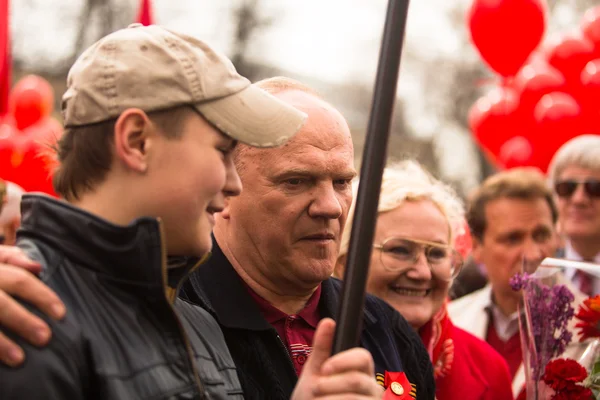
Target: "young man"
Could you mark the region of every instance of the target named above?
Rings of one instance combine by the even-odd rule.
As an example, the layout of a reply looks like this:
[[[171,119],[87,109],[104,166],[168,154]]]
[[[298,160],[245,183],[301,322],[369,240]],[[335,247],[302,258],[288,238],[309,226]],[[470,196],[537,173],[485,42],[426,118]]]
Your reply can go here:
[[[37,348],[15,338],[27,352],[23,366],[17,369],[3,368],[0,378],[3,399],[45,398],[56,399],[243,398],[235,367],[217,324],[207,312],[175,298],[176,289],[193,267],[167,266],[167,254],[205,256],[210,250],[214,214],[223,210],[227,198],[239,195],[242,187],[230,154],[237,140],[251,146],[278,146],[297,132],[306,115],[253,86],[236,72],[231,62],[200,41],[155,26],[143,27],[139,24],[104,37],[81,55],[70,71],[63,106],[66,131],[58,147],[60,166],[55,176],[55,188],[69,203],[29,194],[22,201],[22,227],[17,245],[42,266],[42,281],[59,295],[69,312],[61,322],[49,321],[54,335],[46,348]],[[328,360],[334,324],[327,320],[316,333],[317,351],[295,394],[297,399],[311,399],[326,394],[357,394],[373,397],[380,393],[372,380],[372,359],[361,349],[350,350]]]

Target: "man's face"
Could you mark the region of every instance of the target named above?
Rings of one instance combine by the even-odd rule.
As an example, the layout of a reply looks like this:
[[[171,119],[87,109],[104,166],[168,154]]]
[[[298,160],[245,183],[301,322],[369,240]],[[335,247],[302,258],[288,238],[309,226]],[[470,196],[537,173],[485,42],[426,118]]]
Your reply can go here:
[[[474,239],[473,258],[485,265],[494,293],[500,293],[508,297],[512,296],[519,298],[518,292],[512,291],[509,281],[514,275],[522,271],[523,262],[537,266],[546,257],[551,256],[555,253],[557,246],[556,236],[553,229],[551,210],[545,199],[539,198],[530,200],[507,198],[501,198],[489,202],[485,207],[486,229],[482,240]]]
[[[579,184],[570,196],[557,196],[557,200],[561,229],[568,238],[594,239],[600,237],[600,198],[590,196],[585,190],[583,185]],[[600,171],[596,171],[572,165],[564,169],[558,178],[557,182],[573,181],[578,182],[582,182],[592,180],[600,181]]]
[[[283,291],[293,288],[312,288],[332,274],[339,249],[341,235],[352,200],[351,182],[356,173],[353,167],[353,146],[348,126],[342,116],[328,104],[308,94],[295,90],[279,92],[278,97],[308,114],[308,120],[298,134],[282,147],[271,149],[250,149],[243,155],[245,166],[241,173],[244,190],[241,196],[229,201],[230,231],[227,244],[246,271],[251,267],[269,285]]]
[[[157,135],[154,144],[155,152],[149,163],[146,184],[152,192],[154,210],[147,214],[160,216],[163,222],[168,253],[174,255],[191,255],[202,256],[210,251],[212,244],[211,233],[214,222],[214,213],[222,210],[225,205],[225,196],[234,196],[239,194],[241,190],[240,180],[232,161],[231,149],[235,142],[219,132],[191,109],[183,128],[182,138],[170,140],[163,135]]]

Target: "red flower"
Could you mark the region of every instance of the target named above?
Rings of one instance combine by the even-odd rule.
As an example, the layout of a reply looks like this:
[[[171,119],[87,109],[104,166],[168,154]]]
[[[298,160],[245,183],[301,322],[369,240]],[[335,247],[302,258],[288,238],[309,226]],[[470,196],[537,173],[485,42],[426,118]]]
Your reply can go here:
[[[594,399],[592,391],[590,389],[580,385],[574,384],[570,384],[566,390],[556,393],[552,398],[552,400],[590,400]]]
[[[558,393],[568,390],[573,389],[574,383],[581,382],[588,376],[587,370],[577,362],[571,359],[554,359],[546,365],[545,371],[542,377],[543,381]]]
[[[593,337],[600,337],[600,295],[599,295],[586,299],[580,307],[575,317],[582,321],[576,324],[576,328],[580,328],[580,334],[581,336],[580,341]]]

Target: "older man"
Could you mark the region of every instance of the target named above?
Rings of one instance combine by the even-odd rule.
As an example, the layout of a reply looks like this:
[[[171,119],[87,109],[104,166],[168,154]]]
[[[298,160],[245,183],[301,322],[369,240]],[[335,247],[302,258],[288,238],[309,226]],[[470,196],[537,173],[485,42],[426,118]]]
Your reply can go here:
[[[506,359],[513,377],[513,392],[516,396],[520,391],[524,382],[517,310],[521,297],[520,293],[513,291],[509,283],[510,278],[522,271],[523,261],[537,266],[545,257],[554,255],[557,243],[554,227],[557,215],[551,192],[547,187],[543,175],[534,169],[514,169],[496,174],[486,180],[478,189],[470,201],[467,217],[473,236],[473,256],[476,262],[481,263],[486,270],[490,283],[483,288],[450,303],[449,312],[453,322],[459,327],[486,341]]]
[[[340,283],[331,278],[338,252],[340,237],[352,199],[350,182],[356,173],[353,167],[353,147],[347,123],[338,111],[305,86],[292,80],[278,78],[260,82],[258,86],[309,115],[308,120],[296,137],[281,148],[258,151],[247,146],[237,145],[234,157],[244,188],[240,197],[230,198],[227,205],[217,218],[214,232],[213,257],[195,273],[181,291],[184,297],[208,310],[218,321],[235,362],[246,398],[288,399],[311,350],[316,323],[323,318],[335,316],[339,307]],[[400,315],[379,299],[367,297],[361,343],[372,355],[379,381],[400,390],[420,399],[434,399],[434,386],[432,368],[428,355],[416,334]],[[343,382],[332,382],[331,390]]]
[[[261,82],[257,85],[308,114],[309,118],[301,131],[284,147],[267,151],[258,151],[242,145],[236,150],[235,159],[244,187],[241,197],[232,199],[217,220],[214,231],[213,256],[184,287],[185,296],[212,312],[220,324],[237,365],[241,381],[247,393],[255,393],[257,398],[282,398],[289,393],[310,351],[315,324],[324,316],[334,317],[338,311],[340,282],[330,278],[337,258],[341,234],[352,201],[351,182],[356,173],[353,167],[353,147],[348,125],[338,111],[305,86],[290,80],[278,78]],[[405,371],[409,381],[415,385],[418,398],[433,397],[433,383],[427,355],[415,334],[401,317],[383,302],[369,296],[361,343],[373,355],[377,372],[384,379],[386,371]]]
[[[600,136],[594,135],[583,135],[575,138],[564,144],[554,156],[549,169],[549,177],[556,197],[558,208],[560,233],[564,235],[565,246],[561,256],[572,260],[593,262],[600,264]],[[580,291],[588,295],[600,294],[600,280],[580,271],[569,270],[566,274]]]

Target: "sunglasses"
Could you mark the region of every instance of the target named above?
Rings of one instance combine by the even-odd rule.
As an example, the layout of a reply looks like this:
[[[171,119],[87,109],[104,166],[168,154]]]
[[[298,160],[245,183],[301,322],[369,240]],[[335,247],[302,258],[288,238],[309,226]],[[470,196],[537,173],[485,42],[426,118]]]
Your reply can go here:
[[[564,198],[570,198],[577,189],[579,185],[583,185],[585,193],[590,197],[596,198],[600,197],[600,181],[595,179],[580,180],[582,181],[574,180],[566,180],[557,182],[554,187],[556,193],[559,197]]]

